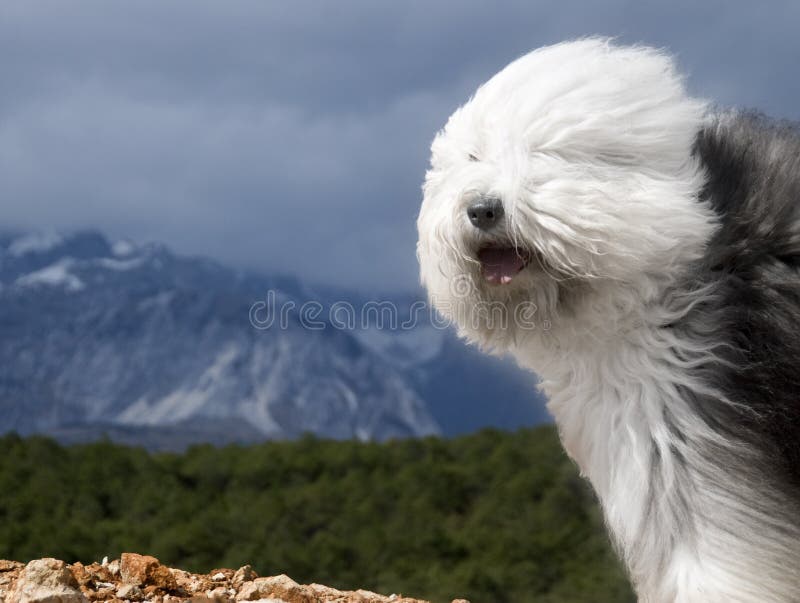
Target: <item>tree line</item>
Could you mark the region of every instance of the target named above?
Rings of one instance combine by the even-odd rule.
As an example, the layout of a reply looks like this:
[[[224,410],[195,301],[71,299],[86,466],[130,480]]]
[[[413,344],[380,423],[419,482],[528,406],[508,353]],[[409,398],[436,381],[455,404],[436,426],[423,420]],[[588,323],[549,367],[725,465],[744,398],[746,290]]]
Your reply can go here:
[[[103,442],[65,447],[45,438],[8,435],[0,437],[0,558],[24,561],[43,556],[87,562],[128,551],[154,555],[168,565],[198,572],[250,564],[261,576],[285,573],[301,583],[316,582],[344,589],[362,588],[446,602],[458,597],[477,603],[616,603],[636,600],[610,547],[594,495],[561,449],[554,428],[545,426],[512,433],[490,430],[452,439],[431,438],[372,443],[321,440],[310,436],[294,441],[229,447],[195,446],[181,454],[157,453]]]

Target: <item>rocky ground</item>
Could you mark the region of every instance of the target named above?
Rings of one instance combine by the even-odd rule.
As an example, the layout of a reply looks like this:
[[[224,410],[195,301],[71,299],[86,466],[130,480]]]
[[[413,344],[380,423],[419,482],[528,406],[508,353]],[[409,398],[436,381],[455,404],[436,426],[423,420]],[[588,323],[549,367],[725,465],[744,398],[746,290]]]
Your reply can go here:
[[[79,563],[70,564],[51,558],[32,560],[27,565],[13,561],[0,560],[0,603],[87,603],[97,601],[120,603],[180,603],[188,601],[195,603],[228,603],[247,601],[264,603],[427,603],[395,594],[385,596],[364,590],[342,591],[316,584],[300,585],[287,576],[258,577],[249,565],[236,570],[225,569],[214,570],[208,574],[195,574],[165,566],[153,557],[123,552],[121,559],[86,565]],[[469,603],[462,599],[452,603]]]

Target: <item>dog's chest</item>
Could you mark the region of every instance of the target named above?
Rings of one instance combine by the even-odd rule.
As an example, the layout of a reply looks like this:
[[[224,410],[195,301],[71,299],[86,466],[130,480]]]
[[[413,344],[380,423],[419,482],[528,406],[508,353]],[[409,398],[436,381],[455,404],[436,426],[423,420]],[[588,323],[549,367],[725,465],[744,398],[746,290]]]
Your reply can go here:
[[[640,479],[634,478],[630,481],[645,481],[653,442],[653,433],[659,430],[662,423],[665,392],[663,386],[647,374],[650,368],[637,352],[632,350],[625,354],[573,359],[569,368],[556,380],[547,380],[542,384],[549,398],[549,408],[557,422],[564,447],[578,464],[582,472],[592,481],[600,496],[605,499],[611,492],[612,482],[623,468],[627,474],[641,474]]]

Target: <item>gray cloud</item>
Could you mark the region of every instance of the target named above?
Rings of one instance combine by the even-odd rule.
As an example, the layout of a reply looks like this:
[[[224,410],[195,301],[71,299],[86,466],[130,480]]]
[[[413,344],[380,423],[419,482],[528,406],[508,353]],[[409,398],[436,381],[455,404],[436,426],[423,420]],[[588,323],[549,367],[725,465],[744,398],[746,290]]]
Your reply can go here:
[[[5,226],[43,229],[97,226],[119,236],[164,241],[180,251],[209,255],[235,265],[361,288],[410,288],[415,286],[414,225],[430,140],[447,116],[476,86],[509,61],[538,45],[597,32],[671,48],[689,73],[692,90],[724,104],[754,106],[781,117],[800,118],[800,91],[794,61],[800,47],[795,30],[800,12],[797,2],[608,2],[383,2],[371,0],[326,2],[201,2],[196,0],[78,1],[73,2],[8,0],[0,8],[0,178],[0,208]]]

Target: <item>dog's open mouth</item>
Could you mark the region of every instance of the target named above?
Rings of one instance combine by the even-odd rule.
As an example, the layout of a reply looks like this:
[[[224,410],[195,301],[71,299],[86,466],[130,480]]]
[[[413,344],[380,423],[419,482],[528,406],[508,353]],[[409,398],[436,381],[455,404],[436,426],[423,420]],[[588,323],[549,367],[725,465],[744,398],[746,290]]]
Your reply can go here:
[[[529,254],[515,247],[506,247],[489,246],[480,249],[477,255],[481,266],[482,273],[487,282],[492,284],[503,285],[510,283],[516,275],[526,267],[530,260]]]

